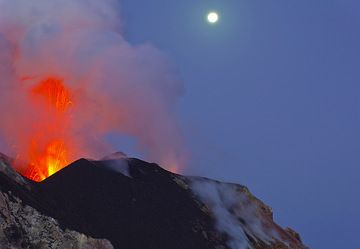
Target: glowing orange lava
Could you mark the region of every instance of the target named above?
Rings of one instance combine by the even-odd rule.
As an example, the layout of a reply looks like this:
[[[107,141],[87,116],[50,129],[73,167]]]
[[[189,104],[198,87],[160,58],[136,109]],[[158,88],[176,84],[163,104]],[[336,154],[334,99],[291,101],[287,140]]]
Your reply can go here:
[[[48,143],[42,151],[39,151],[39,148],[34,140],[33,143],[30,147],[30,152],[29,150],[30,158],[30,163],[25,173],[26,177],[32,180],[40,182],[60,170],[64,167],[69,164],[68,155],[68,148],[66,148],[64,141],[60,140],[53,140]]]
[[[39,85],[35,86],[32,90],[33,95],[45,97],[48,102],[48,104],[56,109],[56,111],[60,112],[64,112],[70,107],[72,103],[70,95],[70,91],[65,87],[61,79],[53,78],[51,77],[41,82],[40,83]]]
[[[43,180],[60,170],[64,167],[68,165],[70,161],[69,156],[69,143],[65,138],[65,134],[69,118],[69,114],[68,112],[72,105],[71,93],[66,87],[61,79],[54,77],[49,77],[31,89],[29,96],[34,102],[41,103],[41,110],[46,112],[54,120],[39,120],[39,127],[41,127],[39,134],[34,134],[30,140],[28,146],[28,154],[27,158],[28,162],[28,166],[24,173],[25,176],[30,179],[38,182]]]

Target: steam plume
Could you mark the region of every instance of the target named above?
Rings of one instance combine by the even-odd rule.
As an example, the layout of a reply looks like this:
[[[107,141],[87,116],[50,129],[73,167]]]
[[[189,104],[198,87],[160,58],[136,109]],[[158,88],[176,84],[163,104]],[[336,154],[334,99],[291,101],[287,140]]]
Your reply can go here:
[[[6,152],[17,155],[23,161],[29,160],[29,143],[34,144],[34,135],[37,140],[34,146],[40,147],[46,145],[49,135],[56,139],[64,139],[69,148],[67,157],[73,160],[79,157],[99,158],[111,150],[104,137],[109,134],[126,134],[136,138],[141,149],[147,155],[147,159],[162,163],[166,166],[182,163],[183,153],[181,138],[174,114],[176,101],[183,91],[182,85],[176,78],[166,56],[150,45],[133,46],[126,41],[122,33],[122,24],[120,19],[118,1],[112,0],[0,0],[0,144]],[[56,114],[41,102],[41,98],[34,99],[35,89],[44,88],[45,81],[58,82],[57,98],[61,89],[61,96],[68,93],[70,98],[63,103],[65,111],[61,110]],[[59,102],[53,95],[46,93],[48,98],[58,107]],[[53,147],[63,146],[63,143],[54,143]]]

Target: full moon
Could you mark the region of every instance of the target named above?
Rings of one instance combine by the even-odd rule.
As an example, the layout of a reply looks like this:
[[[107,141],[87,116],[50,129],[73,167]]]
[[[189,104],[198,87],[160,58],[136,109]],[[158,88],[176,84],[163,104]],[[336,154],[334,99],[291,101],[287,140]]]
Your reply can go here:
[[[218,13],[214,12],[210,12],[209,14],[208,12],[207,19],[209,23],[213,23],[213,24],[217,22],[218,22],[219,18],[219,17]]]

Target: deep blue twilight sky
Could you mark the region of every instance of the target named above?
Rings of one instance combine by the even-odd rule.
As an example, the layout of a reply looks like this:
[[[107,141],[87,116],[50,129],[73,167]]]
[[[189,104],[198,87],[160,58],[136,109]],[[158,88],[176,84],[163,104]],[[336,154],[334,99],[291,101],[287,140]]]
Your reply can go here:
[[[273,207],[275,219],[283,226],[289,226],[301,233],[305,244],[315,249],[359,249],[358,239],[360,219],[360,46],[360,2],[356,0],[186,0],[179,1],[171,0],[122,0],[122,12],[126,37],[133,44],[148,42],[159,48],[170,57],[186,87],[186,92],[179,105],[181,121],[186,134],[186,141],[192,153],[191,163],[187,172],[247,185],[254,194]],[[209,25],[205,20],[206,12],[213,9],[217,10],[222,17],[218,25]]]

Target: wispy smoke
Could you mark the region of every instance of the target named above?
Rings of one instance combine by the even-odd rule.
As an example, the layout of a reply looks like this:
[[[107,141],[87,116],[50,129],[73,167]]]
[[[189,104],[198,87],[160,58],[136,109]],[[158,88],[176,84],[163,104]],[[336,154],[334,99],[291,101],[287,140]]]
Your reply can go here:
[[[259,239],[263,242],[270,244],[277,240],[281,241],[281,239],[276,231],[270,227],[265,227],[263,223],[266,219],[263,218],[259,207],[254,198],[249,196],[248,190],[244,187],[239,185],[222,183],[211,180],[196,177],[191,180],[191,189],[200,199],[205,204],[210,208],[216,220],[216,225],[218,230],[228,235],[228,246],[232,249],[252,249],[249,237],[256,241]],[[284,240],[283,243],[288,244]]]
[[[83,157],[99,157],[111,151],[104,138],[108,134],[126,134],[136,138],[140,149],[146,154],[148,159],[167,165],[181,163],[184,157],[180,133],[173,113],[177,99],[183,93],[183,86],[177,79],[166,56],[149,44],[133,46],[126,41],[122,33],[122,24],[120,18],[118,1],[112,0],[0,0],[0,111],[1,115],[0,130],[1,144],[7,152],[18,155],[24,152],[28,138],[39,132],[42,123],[52,118],[45,112],[30,101],[28,95],[29,89],[45,78],[51,76],[62,79],[67,88],[71,90],[75,102],[71,111],[71,121],[64,136],[72,143],[72,158]]]

